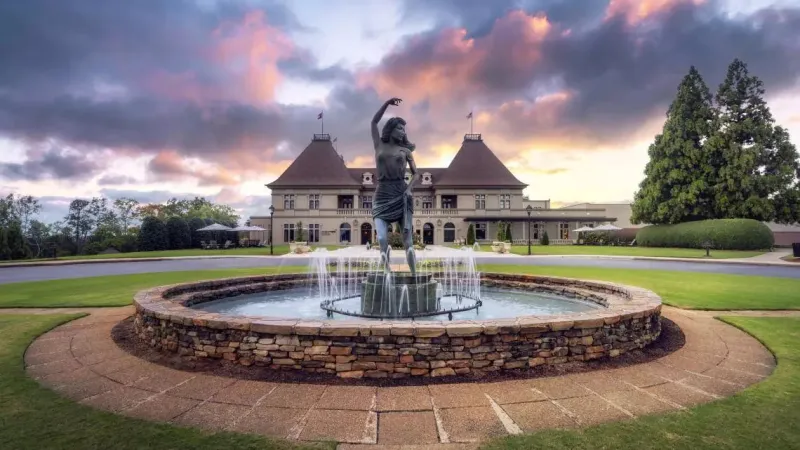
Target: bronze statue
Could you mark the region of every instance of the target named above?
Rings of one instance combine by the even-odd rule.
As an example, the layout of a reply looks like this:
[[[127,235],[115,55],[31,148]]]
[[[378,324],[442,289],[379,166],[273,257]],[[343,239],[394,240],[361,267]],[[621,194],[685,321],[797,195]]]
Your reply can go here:
[[[389,105],[397,106],[403,101],[398,98],[392,98],[384,103],[372,119],[371,130],[374,147],[378,181],[372,213],[376,228],[384,271],[390,271],[390,250],[388,240],[391,224],[398,223],[402,230],[403,243],[409,268],[412,273],[416,273],[415,257],[413,245],[413,208],[412,187],[417,177],[417,171],[412,153],[416,146],[409,141],[405,129],[406,121],[399,117],[389,118],[380,134],[378,130],[378,124]],[[405,183],[405,175],[407,166],[412,174],[411,182]]]

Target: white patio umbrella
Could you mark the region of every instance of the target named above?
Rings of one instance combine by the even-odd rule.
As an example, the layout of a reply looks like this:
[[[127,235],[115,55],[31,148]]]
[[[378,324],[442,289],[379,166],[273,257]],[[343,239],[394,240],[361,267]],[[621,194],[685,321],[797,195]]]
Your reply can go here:
[[[572,230],[574,232],[579,232],[577,233],[584,232],[595,230],[594,229],[594,228],[583,226],[585,227],[582,227]]]
[[[214,224],[195,230],[198,231],[232,231],[232,229],[226,226],[220,224],[214,223]]]
[[[595,228],[592,230],[599,231],[618,231],[622,229],[622,228],[609,224],[605,224]]]

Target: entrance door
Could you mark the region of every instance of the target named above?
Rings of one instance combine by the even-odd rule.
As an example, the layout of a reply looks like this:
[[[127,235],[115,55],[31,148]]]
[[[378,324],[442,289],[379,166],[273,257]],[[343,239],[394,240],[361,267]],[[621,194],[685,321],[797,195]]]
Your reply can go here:
[[[434,241],[434,225],[430,223],[425,223],[423,227],[423,244],[428,245],[433,245]]]
[[[365,245],[372,242],[372,228],[371,224],[367,223],[363,223],[361,226],[361,245]]]

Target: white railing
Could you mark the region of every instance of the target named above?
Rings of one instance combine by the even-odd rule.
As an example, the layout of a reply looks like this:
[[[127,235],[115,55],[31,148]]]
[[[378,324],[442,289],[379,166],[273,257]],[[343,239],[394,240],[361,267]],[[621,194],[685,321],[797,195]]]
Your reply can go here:
[[[446,208],[444,209],[422,209],[415,213],[415,215],[422,216],[459,216],[459,210],[452,208]]]

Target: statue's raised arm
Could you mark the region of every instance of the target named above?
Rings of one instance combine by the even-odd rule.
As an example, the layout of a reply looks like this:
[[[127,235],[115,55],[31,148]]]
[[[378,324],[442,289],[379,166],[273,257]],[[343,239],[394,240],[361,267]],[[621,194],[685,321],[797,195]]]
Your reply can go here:
[[[403,101],[398,98],[393,98],[386,101],[376,113],[372,120],[371,125],[371,131],[374,148],[376,151],[381,141],[380,134],[378,128],[378,124],[380,121],[389,105],[397,106]]]

